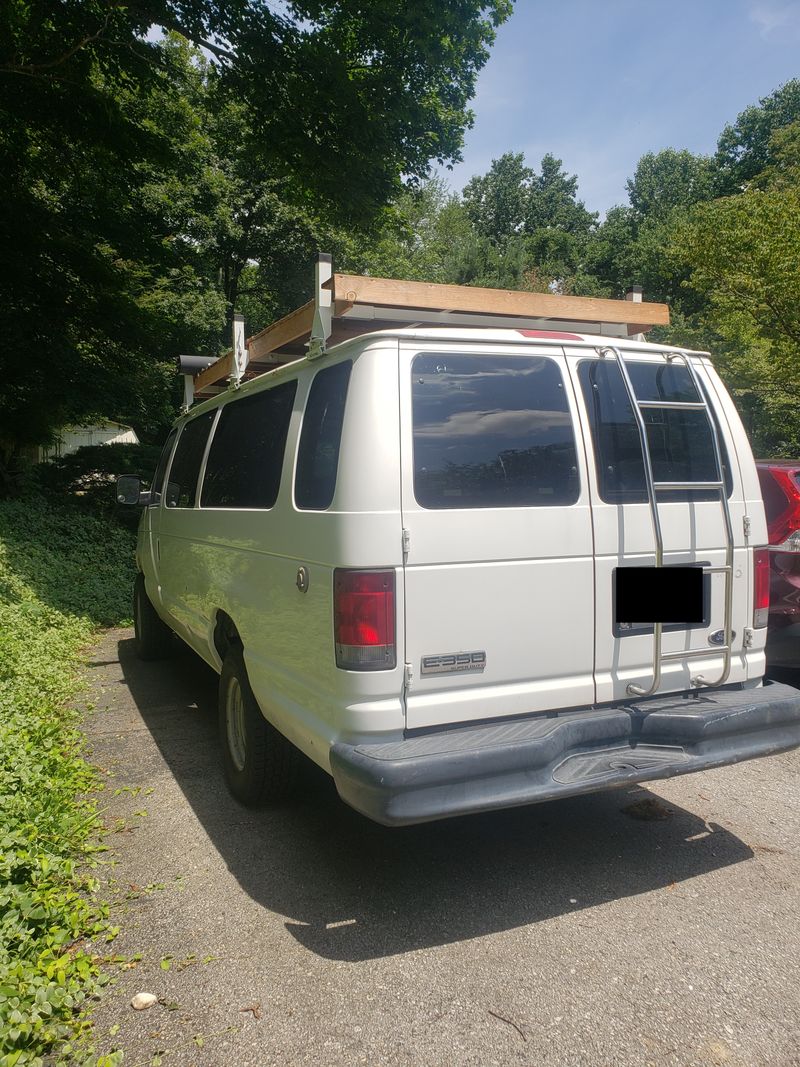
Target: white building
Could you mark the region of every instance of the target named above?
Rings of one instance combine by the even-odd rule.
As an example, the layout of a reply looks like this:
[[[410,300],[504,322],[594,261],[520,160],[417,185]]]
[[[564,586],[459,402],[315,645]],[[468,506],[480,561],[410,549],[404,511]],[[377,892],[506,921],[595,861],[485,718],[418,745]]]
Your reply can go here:
[[[64,427],[59,433],[58,439],[53,446],[38,448],[37,462],[42,462],[70,454],[85,446],[105,444],[139,444],[139,438],[131,427],[111,421],[88,425]]]

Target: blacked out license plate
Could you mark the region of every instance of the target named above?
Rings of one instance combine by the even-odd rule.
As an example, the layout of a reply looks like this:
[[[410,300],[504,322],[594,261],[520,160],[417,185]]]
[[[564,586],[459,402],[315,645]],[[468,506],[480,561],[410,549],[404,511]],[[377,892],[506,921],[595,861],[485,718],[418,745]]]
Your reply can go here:
[[[616,624],[650,624],[658,622],[665,624],[677,623],[696,624],[704,621],[703,585],[703,569],[699,567],[682,567],[670,566],[661,568],[651,567],[618,567],[615,572],[615,620]]]

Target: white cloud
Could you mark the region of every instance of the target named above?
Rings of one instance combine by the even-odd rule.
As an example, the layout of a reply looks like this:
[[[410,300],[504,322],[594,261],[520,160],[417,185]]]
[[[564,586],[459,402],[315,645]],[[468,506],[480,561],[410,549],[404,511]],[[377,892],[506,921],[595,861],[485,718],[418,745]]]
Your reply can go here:
[[[749,9],[749,19],[759,27],[759,34],[764,39],[770,38],[778,31],[784,36],[788,33],[794,36],[800,36],[800,3],[790,3],[782,5],[759,3]]]

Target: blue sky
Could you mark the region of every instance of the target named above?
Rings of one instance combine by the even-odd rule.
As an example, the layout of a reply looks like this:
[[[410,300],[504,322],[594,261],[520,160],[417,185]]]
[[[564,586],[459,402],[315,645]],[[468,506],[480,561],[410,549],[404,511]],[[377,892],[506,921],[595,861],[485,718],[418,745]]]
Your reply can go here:
[[[579,194],[589,209],[604,212],[616,203],[626,203],[625,183],[642,154],[667,147],[686,148],[697,153],[713,153],[720,130],[749,105],[800,73],[800,0],[544,0],[517,0],[514,13],[500,30],[489,60],[480,76],[473,106],[475,125],[466,135],[464,162],[444,176],[453,189],[460,189],[472,174],[486,172],[492,160],[507,151],[524,152],[529,165],[535,166],[548,150],[563,160],[566,170],[579,176]]]

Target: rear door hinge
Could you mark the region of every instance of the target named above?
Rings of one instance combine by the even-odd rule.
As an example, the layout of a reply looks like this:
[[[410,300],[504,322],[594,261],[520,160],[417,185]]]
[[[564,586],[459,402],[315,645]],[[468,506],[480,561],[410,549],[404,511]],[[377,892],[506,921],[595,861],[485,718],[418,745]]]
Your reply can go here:
[[[743,643],[745,648],[749,648],[753,647],[755,635],[753,629],[749,627],[745,627],[743,636],[744,638]]]
[[[751,520],[749,516],[745,515],[743,519],[744,536],[747,540],[751,534]]]
[[[404,557],[408,556],[410,549],[410,532],[407,528],[403,527],[402,532],[402,549]]]
[[[407,691],[411,686],[413,675],[413,669],[411,663],[405,663],[404,668],[404,685]]]

